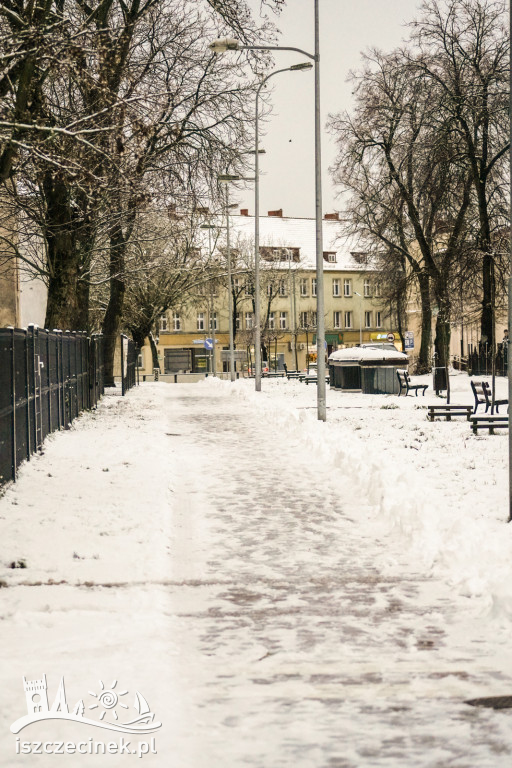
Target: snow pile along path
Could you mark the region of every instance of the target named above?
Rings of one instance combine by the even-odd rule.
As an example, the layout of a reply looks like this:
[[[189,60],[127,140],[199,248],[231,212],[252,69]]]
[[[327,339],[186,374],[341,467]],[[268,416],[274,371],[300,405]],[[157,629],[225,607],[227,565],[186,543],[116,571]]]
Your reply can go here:
[[[357,522],[375,536],[392,535],[407,547],[413,561],[446,580],[459,594],[479,598],[475,606],[482,616],[512,624],[512,594],[510,590],[512,562],[512,529],[505,524],[508,516],[507,474],[508,434],[504,431],[491,437],[486,433],[474,436],[467,421],[460,419],[430,423],[426,418],[428,404],[442,402],[431,392],[431,377],[415,377],[430,386],[426,397],[371,396],[327,389],[328,419],[325,424],[316,420],[316,389],[295,381],[263,380],[263,392],[255,394],[253,381],[239,381],[232,393],[264,411],[280,431],[285,429],[303,440],[304,449],[319,457],[341,476],[350,475],[351,508],[357,511]],[[473,404],[469,378],[464,374],[451,377],[452,403]],[[506,397],[506,380],[497,379],[498,397]],[[392,569],[392,560],[379,565]],[[228,383],[218,381],[217,386],[226,387]]]

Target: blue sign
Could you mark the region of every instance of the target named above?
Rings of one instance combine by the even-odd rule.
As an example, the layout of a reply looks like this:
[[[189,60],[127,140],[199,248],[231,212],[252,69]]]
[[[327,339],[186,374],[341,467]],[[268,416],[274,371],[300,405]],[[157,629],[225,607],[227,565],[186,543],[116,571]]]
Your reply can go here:
[[[404,348],[407,349],[413,349],[414,347],[414,333],[411,331],[406,331],[404,334]]]
[[[212,350],[213,348],[213,339],[209,338],[206,338],[204,341],[204,348],[208,350]]]

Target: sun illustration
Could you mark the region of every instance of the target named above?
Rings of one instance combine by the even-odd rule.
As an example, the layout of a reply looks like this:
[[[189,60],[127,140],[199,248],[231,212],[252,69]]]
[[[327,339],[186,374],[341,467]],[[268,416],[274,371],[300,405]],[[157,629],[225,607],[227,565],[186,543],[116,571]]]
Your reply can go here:
[[[127,690],[116,692],[114,690],[117,684],[117,679],[111,684],[110,689],[106,689],[104,683],[100,680],[101,691],[99,694],[89,691],[90,695],[98,699],[98,703],[89,705],[89,709],[103,708],[99,719],[102,720],[105,716],[107,710],[112,710],[113,719],[118,720],[118,716],[115,707],[118,706],[128,709],[129,707],[120,701],[119,702],[119,697],[128,694]]]

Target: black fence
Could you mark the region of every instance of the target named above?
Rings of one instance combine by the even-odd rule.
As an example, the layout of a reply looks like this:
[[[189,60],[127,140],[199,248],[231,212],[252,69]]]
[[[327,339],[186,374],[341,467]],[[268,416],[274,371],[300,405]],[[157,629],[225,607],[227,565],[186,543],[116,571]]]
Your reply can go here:
[[[0,327],[0,485],[10,480],[15,480],[18,466],[40,448],[45,438],[50,432],[60,429],[67,429],[74,418],[82,411],[94,407],[103,393],[103,349],[101,336],[87,337],[85,333],[49,331],[32,327],[27,330]]]
[[[468,374],[473,376],[492,375],[492,351],[486,344],[478,348],[470,348],[466,363]],[[495,373],[499,376],[507,376],[508,362],[508,344],[498,344],[496,355],[496,368]]]
[[[136,346],[133,340],[129,339],[126,335],[121,334],[121,372],[122,394],[124,396],[126,392],[138,383],[138,362],[139,350]]]

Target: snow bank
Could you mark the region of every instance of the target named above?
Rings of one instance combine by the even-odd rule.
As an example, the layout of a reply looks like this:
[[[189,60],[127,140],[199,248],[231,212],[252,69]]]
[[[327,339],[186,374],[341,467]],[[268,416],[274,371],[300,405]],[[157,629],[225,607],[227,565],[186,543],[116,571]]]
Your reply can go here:
[[[340,491],[346,492],[346,475],[350,476],[352,490],[349,502],[360,525],[377,537],[386,536],[409,550],[411,561],[448,582],[457,594],[473,598],[475,609],[483,616],[507,623],[512,622],[512,596],[509,588],[512,562],[511,528],[507,526],[507,434],[473,436],[467,421],[427,422],[426,407],[429,402],[440,402],[431,391],[425,398],[365,395],[328,390],[328,420],[325,424],[316,419],[316,390],[294,381],[264,380],[262,393],[255,393],[253,381],[240,381],[235,384],[209,379],[200,386],[232,387],[232,396],[244,399],[270,416],[278,432],[302,439],[304,449],[340,474]],[[452,402],[471,404],[472,399],[468,376],[451,376]],[[390,556],[378,565],[393,571],[393,560]],[[497,387],[505,397],[506,380],[498,380]],[[422,377],[431,386],[430,377]]]

